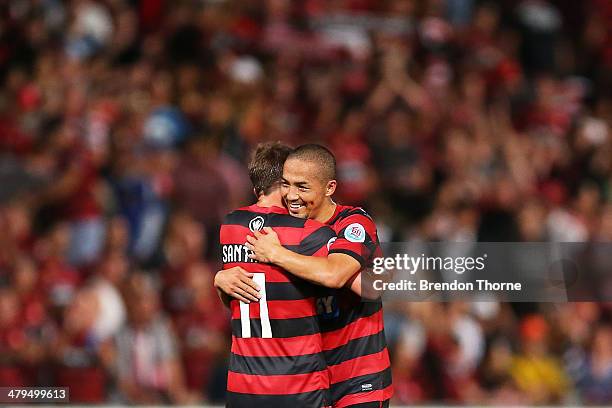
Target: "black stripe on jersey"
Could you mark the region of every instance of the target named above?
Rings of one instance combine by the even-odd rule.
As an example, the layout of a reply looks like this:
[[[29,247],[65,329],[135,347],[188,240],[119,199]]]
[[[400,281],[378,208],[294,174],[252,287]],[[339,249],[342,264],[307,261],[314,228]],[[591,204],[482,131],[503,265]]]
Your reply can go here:
[[[224,220],[223,224],[228,225],[240,225],[249,228],[249,224],[253,218],[259,216],[263,217],[265,221],[264,226],[269,227],[284,227],[303,228],[307,220],[291,216],[287,214],[265,213],[260,213],[252,211],[242,210],[236,210],[226,216]]]
[[[349,212],[347,216],[356,215],[362,215],[372,220],[372,218],[363,208],[359,207],[353,209]]]
[[[270,323],[272,335],[275,338],[282,338],[302,336],[314,334],[319,332],[319,324],[316,316],[308,316],[308,317],[289,319],[270,319]],[[251,337],[262,338],[262,328],[260,318],[250,318],[251,333]],[[240,319],[232,319],[231,323],[232,333],[241,333],[238,337],[242,337],[241,323]]]
[[[351,359],[377,353],[385,349],[386,343],[384,332],[381,327],[381,331],[375,334],[351,340],[346,344],[324,352],[325,358],[328,365],[335,365]]]
[[[226,405],[227,408],[251,408],[255,407],[266,408],[317,408],[331,405],[329,393],[329,390],[317,390],[303,393],[282,395],[264,395],[237,393],[228,391],[226,397],[227,402]]]
[[[368,317],[373,315],[382,309],[382,302],[378,301],[358,302],[353,308],[340,311],[340,315],[338,318],[329,320],[321,319],[321,331],[326,332],[340,329],[362,317]]]
[[[364,392],[361,385],[370,384],[372,388],[368,387],[368,391],[373,390],[381,390],[391,385],[392,381],[391,368],[389,367],[384,370],[376,373],[359,376],[347,379],[348,380],[331,385],[332,400],[336,402],[343,397],[347,395]]]
[[[311,256],[328,243],[330,239],[336,237],[335,232],[330,228],[326,226],[322,226],[302,240],[299,245],[285,245],[284,247],[299,254],[307,256]]]
[[[339,253],[345,254],[353,258],[358,261],[361,267],[361,268],[365,268],[367,265],[365,260],[362,256],[358,254],[353,251],[346,249],[333,249],[328,252],[328,254]]]
[[[331,220],[326,224],[331,225],[332,225],[342,219],[352,215],[361,215],[365,216],[370,219],[372,219],[372,217],[362,208],[359,207],[355,208],[350,208],[343,210],[339,213]]]
[[[315,297],[321,297],[326,293],[325,289],[320,286],[317,286],[308,282],[300,280],[297,278],[290,278],[292,282],[266,282],[266,300],[297,300]]]
[[[269,215],[269,225],[264,225],[271,227],[286,227],[303,228],[308,220],[305,219],[294,217],[288,214],[280,214],[274,213]]]
[[[334,225],[337,221],[346,217],[351,211],[351,209],[346,209],[344,210],[343,210],[339,213],[331,220],[326,224],[330,225]]]
[[[234,372],[255,375],[284,375],[307,374],[327,369],[327,364],[320,353],[296,356],[264,357],[247,357],[232,353],[230,359],[229,370]]]

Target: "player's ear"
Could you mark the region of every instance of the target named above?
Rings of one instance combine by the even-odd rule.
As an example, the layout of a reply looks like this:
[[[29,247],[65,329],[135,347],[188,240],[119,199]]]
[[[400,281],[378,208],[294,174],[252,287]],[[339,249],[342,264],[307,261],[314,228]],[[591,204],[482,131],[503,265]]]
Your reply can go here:
[[[327,182],[325,195],[328,197],[332,196],[334,193],[336,189],[337,185],[337,181],[335,180],[331,180]]]

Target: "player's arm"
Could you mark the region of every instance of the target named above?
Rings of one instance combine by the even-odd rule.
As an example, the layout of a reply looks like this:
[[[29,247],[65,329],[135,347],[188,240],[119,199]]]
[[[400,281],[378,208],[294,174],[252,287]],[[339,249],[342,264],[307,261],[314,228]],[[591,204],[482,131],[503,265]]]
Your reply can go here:
[[[261,296],[259,293],[259,287],[252,279],[253,274],[248,272],[239,266],[222,270],[217,272],[214,279],[214,285],[217,291],[219,297],[225,306],[229,307],[231,297],[246,303],[257,302]]]
[[[261,262],[269,262],[281,267],[296,276],[322,286],[333,288],[340,288],[346,285],[361,269],[361,264],[354,258],[343,253],[333,253],[325,257],[306,256],[294,252],[282,246],[275,232],[270,228],[265,227],[263,233],[259,231],[255,232],[253,237],[249,236],[246,246],[254,252],[252,257]]]
[[[364,299],[375,300],[380,298],[380,291],[376,290],[372,285],[363,285],[362,282],[365,271],[363,269],[352,277],[351,277],[345,286],[346,287],[356,294],[360,296]]]

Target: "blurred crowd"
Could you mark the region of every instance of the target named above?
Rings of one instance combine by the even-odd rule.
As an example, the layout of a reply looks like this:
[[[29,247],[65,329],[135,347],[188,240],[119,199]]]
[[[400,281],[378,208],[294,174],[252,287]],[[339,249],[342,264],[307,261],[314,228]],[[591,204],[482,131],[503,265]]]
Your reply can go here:
[[[338,202],[363,206],[374,216],[382,241],[438,240],[467,241],[612,241],[612,3],[608,0],[294,0],[33,0],[4,2],[0,12],[0,385],[69,385],[72,402],[186,403],[223,401],[229,342],[228,320],[211,284],[219,263],[217,240],[219,222],[227,211],[254,201],[244,166],[251,148],[261,141],[280,140],[295,145],[310,141],[327,144],[337,156],[339,176]],[[542,404],[612,404],[612,305],[608,303],[529,304],[405,302],[386,306],[387,335],[391,348],[397,403]]]

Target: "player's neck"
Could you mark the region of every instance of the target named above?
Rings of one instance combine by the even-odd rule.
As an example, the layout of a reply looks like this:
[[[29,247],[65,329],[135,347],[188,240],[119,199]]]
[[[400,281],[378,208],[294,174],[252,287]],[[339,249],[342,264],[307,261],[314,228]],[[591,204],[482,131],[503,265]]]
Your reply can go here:
[[[329,196],[321,206],[318,212],[313,218],[315,220],[324,223],[328,221],[332,217],[336,210],[337,204]]]
[[[263,194],[259,196],[256,205],[263,208],[274,207],[274,206],[281,207],[283,206],[282,202],[282,198],[280,193],[280,189],[276,189],[266,195]]]

